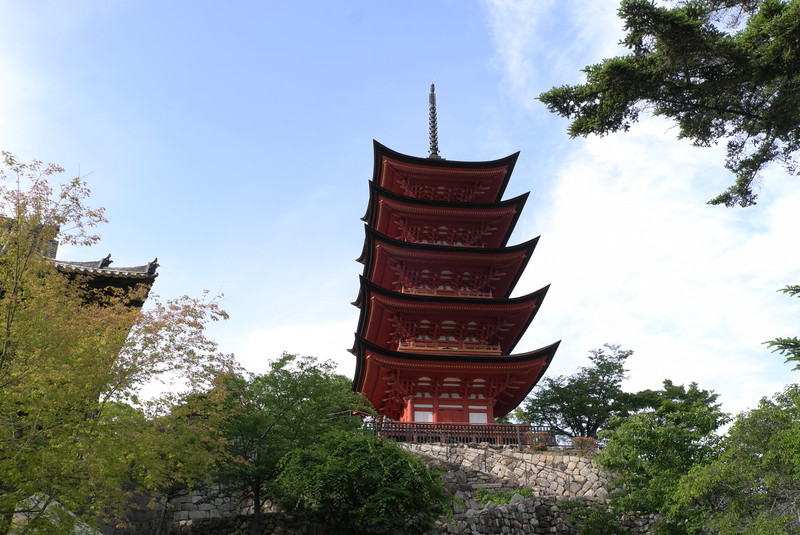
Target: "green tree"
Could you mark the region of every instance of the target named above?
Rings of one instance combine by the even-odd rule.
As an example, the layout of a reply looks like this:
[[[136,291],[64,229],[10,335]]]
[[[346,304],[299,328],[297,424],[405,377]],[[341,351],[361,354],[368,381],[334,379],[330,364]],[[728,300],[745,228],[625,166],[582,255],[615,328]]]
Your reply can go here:
[[[623,350],[617,345],[606,344],[603,348],[590,351],[590,366],[581,367],[577,373],[569,376],[545,377],[526,402],[523,410],[520,414],[521,419],[555,428],[557,433],[568,436],[589,436],[597,438],[598,430],[604,427],[611,418],[617,416],[624,416],[639,408],[637,399],[632,395],[622,391],[621,384],[627,371],[624,367],[625,362],[634,352],[630,350]]]
[[[95,243],[100,237],[88,231],[105,220],[103,210],[86,207],[89,190],[80,178],[69,180],[55,192],[48,182],[64,170],[35,161],[29,164],[19,163],[11,154],[4,153],[5,170],[0,171],[0,288],[0,484],[0,535],[10,532],[13,521],[21,533],[67,533],[77,517],[57,511],[74,511],[93,518],[122,501],[126,449],[124,419],[115,418],[110,402],[134,398],[142,383],[172,371],[196,381],[199,389],[213,373],[233,368],[231,357],[217,353],[215,345],[204,336],[205,323],[225,316],[216,303],[187,298],[159,304],[146,311],[127,305],[144,297],[144,290],[92,292],[81,278],[68,279],[57,271],[52,261],[43,256],[53,239],[78,245]],[[51,522],[54,515],[59,517],[58,525]]]
[[[787,357],[786,362],[794,361],[796,363],[794,370],[800,369],[800,338],[796,337],[780,337],[764,343],[773,348],[773,352],[776,352]],[[781,291],[792,296],[800,296],[800,286],[796,285],[791,285],[779,291]]]
[[[215,479],[224,494],[253,502],[254,510],[250,527],[250,534],[258,533],[261,517],[261,510],[266,500],[276,496],[276,483],[280,461],[290,450],[314,444],[328,433],[338,430],[353,429],[361,425],[360,418],[352,416],[352,411],[364,408],[362,395],[352,392],[350,379],[335,373],[335,362],[321,362],[311,357],[301,357],[284,353],[281,358],[269,363],[269,370],[263,375],[235,376],[224,381],[228,392],[228,417],[223,424],[222,431],[227,441],[226,449],[230,460],[217,471]]]
[[[712,463],[696,465],[680,483],[673,501],[673,510],[685,517],[695,517],[706,532],[727,535],[742,533],[771,535],[800,533],[800,505],[796,499],[800,494],[800,385],[791,385],[772,399],[762,399],[757,408],[739,415],[721,444],[721,453]]]
[[[585,67],[586,83],[552,88],[538,97],[551,111],[572,120],[568,132],[571,137],[627,131],[644,111],[674,120],[679,128],[679,138],[688,138],[697,146],[705,147],[727,140],[726,166],[736,175],[735,183],[708,203],[747,207],[756,203],[757,194],[752,189],[762,169],[771,162],[778,162],[790,173],[796,173],[796,155],[800,145],[800,73],[800,0],[693,0],[677,2],[675,7],[661,7],[651,0],[622,0],[619,10],[627,34],[621,43],[632,52]]]
[[[326,527],[326,531],[332,535],[367,534],[391,534],[420,535],[431,532],[435,527],[435,521],[447,512],[452,497],[444,488],[438,474],[430,471],[422,460],[405,451],[396,444],[364,432],[333,435],[327,440],[310,448],[295,450],[284,459],[278,482],[281,488],[281,503],[292,511],[299,512]]]
[[[164,534],[167,511],[170,507],[170,501],[186,492],[207,488],[211,483],[214,469],[225,457],[224,442],[220,432],[222,421],[227,415],[223,409],[223,392],[217,387],[207,392],[187,394],[150,401],[146,405],[146,412],[123,406],[124,414],[128,417],[130,444],[127,448],[130,476],[138,490],[151,496],[151,505],[160,504],[161,510],[156,535]]]
[[[675,514],[674,503],[676,491],[681,480],[693,467],[708,464],[718,456],[720,438],[715,432],[729,420],[716,402],[718,395],[713,392],[699,389],[694,382],[687,388],[665,381],[664,391],[649,392],[655,408],[612,421],[610,428],[599,435],[608,442],[596,459],[599,465],[617,476],[612,485],[617,489],[609,495],[612,509],[616,514],[657,514],[663,518],[656,528],[661,533],[692,533],[695,526],[691,518]]]

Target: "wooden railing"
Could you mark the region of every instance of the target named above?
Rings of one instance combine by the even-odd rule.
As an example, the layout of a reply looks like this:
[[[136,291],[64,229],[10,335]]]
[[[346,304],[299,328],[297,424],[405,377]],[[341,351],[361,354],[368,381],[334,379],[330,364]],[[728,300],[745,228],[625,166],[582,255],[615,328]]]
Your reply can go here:
[[[485,442],[497,445],[517,445],[521,447],[532,446],[536,443],[544,441],[547,446],[558,446],[553,428],[545,426],[535,426],[527,424],[475,424],[402,422],[380,419],[364,422],[378,436],[400,442],[423,443],[478,443]]]
[[[471,351],[489,354],[501,354],[501,349],[500,345],[494,344],[487,344],[479,342],[453,341],[441,340],[402,340],[398,342],[398,351],[403,351],[414,350],[418,351],[429,350],[434,350],[438,351],[443,350],[466,351]]]
[[[493,298],[493,295],[491,291],[461,290],[434,288],[421,288],[405,287],[405,286],[401,289],[401,293],[410,294],[428,295],[447,296]]]

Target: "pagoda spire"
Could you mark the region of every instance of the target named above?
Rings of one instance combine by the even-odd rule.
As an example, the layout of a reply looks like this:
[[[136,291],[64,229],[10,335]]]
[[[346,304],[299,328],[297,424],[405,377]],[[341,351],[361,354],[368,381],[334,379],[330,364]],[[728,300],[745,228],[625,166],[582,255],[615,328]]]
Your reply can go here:
[[[432,83],[430,87],[429,102],[429,145],[430,145],[428,159],[444,159],[439,155],[438,140],[438,127],[436,105],[435,85]]]

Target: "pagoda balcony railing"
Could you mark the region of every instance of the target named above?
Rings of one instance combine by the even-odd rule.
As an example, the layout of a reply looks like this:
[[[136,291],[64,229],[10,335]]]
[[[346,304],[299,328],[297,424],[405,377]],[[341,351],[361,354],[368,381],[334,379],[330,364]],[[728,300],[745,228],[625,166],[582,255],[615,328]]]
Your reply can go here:
[[[487,443],[497,445],[515,445],[521,448],[530,447],[538,443],[544,442],[547,446],[558,446],[555,430],[548,426],[538,426],[527,424],[483,424],[399,422],[380,418],[365,422],[365,426],[370,429],[378,436],[398,442],[419,443]]]
[[[424,295],[449,296],[479,298],[492,298],[493,296],[491,291],[456,290],[450,289],[412,288],[414,287],[403,287],[400,293],[409,294]]]
[[[501,354],[501,348],[499,344],[487,344],[478,342],[443,340],[402,340],[398,342],[397,351],[448,351],[473,352],[481,354]]]

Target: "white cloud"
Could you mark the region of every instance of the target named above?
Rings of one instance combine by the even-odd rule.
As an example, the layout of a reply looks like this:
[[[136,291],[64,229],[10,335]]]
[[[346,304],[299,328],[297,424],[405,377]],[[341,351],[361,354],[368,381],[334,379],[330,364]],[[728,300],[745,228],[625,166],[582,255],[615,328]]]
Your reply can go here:
[[[794,332],[785,318],[798,314],[793,300],[774,295],[777,288],[800,279],[795,251],[788,245],[800,223],[800,213],[793,209],[800,200],[800,192],[746,211],[707,206],[705,202],[731,178],[722,167],[722,151],[696,149],[674,140],[659,120],[648,120],[637,126],[637,133],[579,142],[558,173],[548,209],[523,233],[542,233],[542,242],[518,291],[530,291],[548,281],[553,285],[543,308],[530,330],[539,345],[563,336],[564,342],[551,371],[568,374],[585,361],[587,350],[611,341],[635,350],[628,389],[657,388],[666,377],[681,383],[696,381],[704,388],[717,389],[729,410],[741,410],[777,389],[787,380],[782,374],[787,368],[761,344],[769,338]]]
[[[258,373],[265,373],[267,361],[277,359],[284,351],[289,353],[316,357],[321,360],[331,360],[337,363],[337,372],[352,378],[355,368],[355,357],[347,351],[353,344],[353,336],[357,322],[353,317],[345,321],[318,323],[283,325],[270,328],[253,330],[233,348],[238,362],[251,372]]]
[[[678,140],[670,122],[648,118],[634,126],[631,133],[571,142],[550,160],[538,163],[538,169],[555,169],[553,176],[531,187],[539,213],[524,213],[515,235],[527,237],[542,234],[539,246],[515,293],[519,295],[552,283],[548,297],[517,351],[529,350],[563,338],[562,345],[548,374],[570,374],[586,362],[587,351],[609,341],[634,350],[627,389],[657,388],[666,377],[678,383],[698,382],[702,388],[716,389],[728,411],[741,411],[793,379],[781,358],[770,353],[763,342],[776,336],[792,336],[799,332],[797,301],[774,292],[783,285],[800,282],[795,233],[800,226],[800,194],[792,180],[777,169],[767,175],[759,206],[745,210],[707,206],[705,202],[725,189],[734,177],[723,168],[724,148],[700,149]],[[532,3],[510,0],[487,0],[490,27],[509,96],[533,110],[533,97],[546,87],[582,81],[581,67],[619,53],[620,21],[616,18],[617,0],[586,4],[573,1]]]
[[[486,0],[490,29],[496,49],[498,67],[505,75],[508,93],[530,111],[541,109],[535,98],[538,93],[548,88],[550,75],[555,74],[562,83],[582,81],[582,76],[575,67],[576,63],[581,65],[596,62],[605,57],[619,54],[617,43],[621,38],[620,23],[616,16],[617,0],[606,0],[598,2],[586,2],[575,0],[560,2],[549,0],[533,2],[522,0]]]

